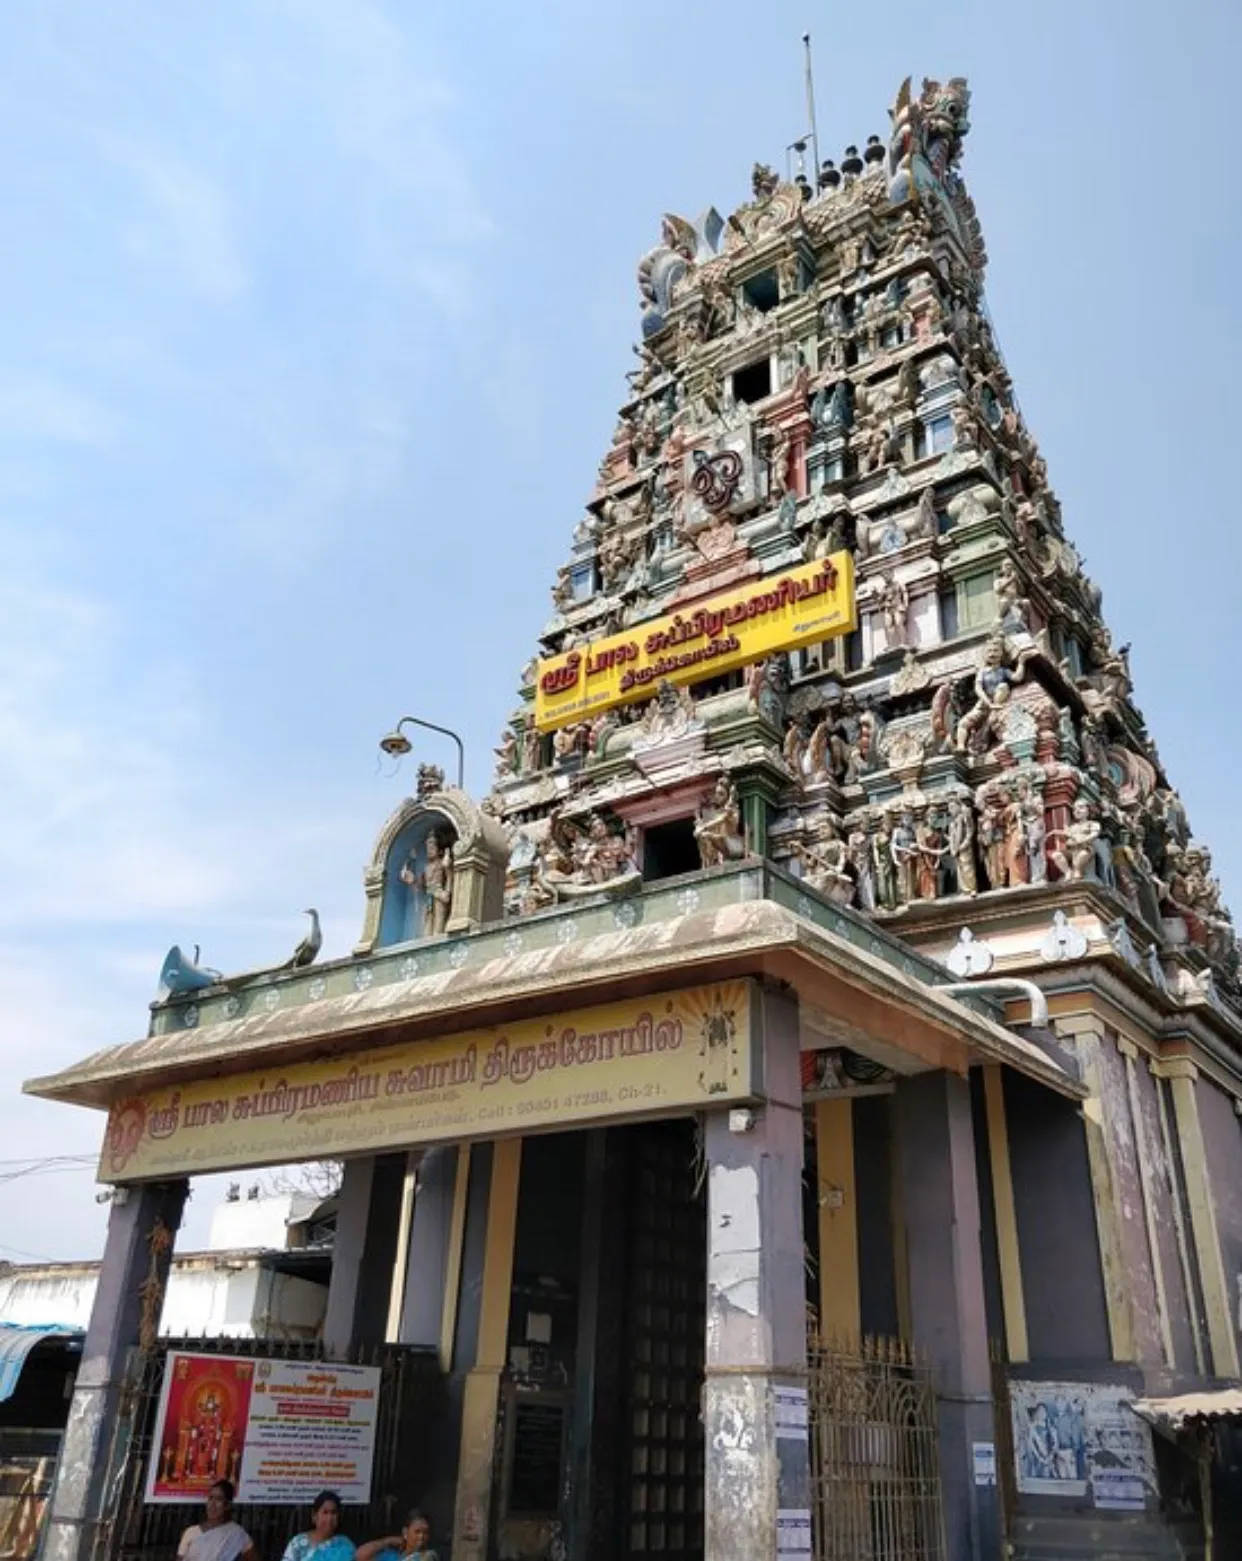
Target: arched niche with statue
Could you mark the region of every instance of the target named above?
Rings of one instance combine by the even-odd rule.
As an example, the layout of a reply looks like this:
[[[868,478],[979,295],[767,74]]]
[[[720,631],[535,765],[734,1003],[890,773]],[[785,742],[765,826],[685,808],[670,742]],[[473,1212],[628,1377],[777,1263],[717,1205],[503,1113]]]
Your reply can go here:
[[[501,917],[509,846],[502,828],[463,791],[446,786],[419,798],[407,798],[388,820],[379,834],[365,877],[366,904],[363,933],[354,951],[360,954],[422,938],[468,932]]]

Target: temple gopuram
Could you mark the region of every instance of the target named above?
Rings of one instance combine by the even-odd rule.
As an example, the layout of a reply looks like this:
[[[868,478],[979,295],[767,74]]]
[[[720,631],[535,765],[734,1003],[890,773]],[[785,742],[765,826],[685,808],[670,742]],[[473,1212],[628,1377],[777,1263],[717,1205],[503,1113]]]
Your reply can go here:
[[[985,245],[960,170],[971,95],[955,78],[899,91],[888,136],[787,180],[757,163],[749,200],[728,215],[670,216],[638,268],[640,341],[613,439],[570,540],[482,801],[427,764],[373,846],[359,941],[349,957],[227,977],[170,954],[147,1034],[26,1086],[31,1093],[109,1112],[99,1179],[115,1189],[103,1270],[45,1541],[48,1561],[115,1553],[113,1428],[143,1367],[191,1174],[329,1158],[343,1161],[323,1356],[344,1362],[383,1344],[418,1355],[427,1398],[390,1411],[426,1432],[379,1500],[428,1509],[442,1561],[745,1561],[1220,1556],[1236,1553],[1242,1209],[1242,989],[1234,925],[1141,711],[1001,356],[984,301]]]

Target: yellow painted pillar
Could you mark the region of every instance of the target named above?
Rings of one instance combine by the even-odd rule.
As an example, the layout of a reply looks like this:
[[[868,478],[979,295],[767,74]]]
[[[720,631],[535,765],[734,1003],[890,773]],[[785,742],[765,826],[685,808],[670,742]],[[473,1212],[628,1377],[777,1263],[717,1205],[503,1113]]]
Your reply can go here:
[[[857,1205],[854,1169],[853,1100],[848,1098],[819,1100],[815,1107],[819,1265],[819,1303],[821,1339],[855,1345],[861,1332]]]
[[[983,1069],[983,1076],[995,1227],[1008,1359],[1010,1363],[1026,1362],[1030,1358],[1012,1175],[1004,1101],[1002,1069],[1001,1064],[986,1064]]]
[[[1229,1290],[1225,1274],[1196,1093],[1197,1068],[1188,1058],[1174,1058],[1163,1064],[1162,1070],[1170,1082],[1192,1233],[1206,1315],[1214,1375],[1235,1378],[1239,1375],[1239,1360]]]
[[[482,1295],[475,1362],[465,1381],[453,1541],[454,1561],[486,1561],[488,1541],[500,1382],[506,1359],[522,1140],[514,1138],[494,1142],[482,1278]]]
[[[1105,1040],[1103,1022],[1091,1014],[1056,1019],[1057,1035],[1071,1039],[1081,1063],[1083,1078],[1089,1093],[1082,1106],[1113,1361],[1128,1362],[1136,1359],[1133,1312],[1127,1280],[1118,1192],[1113,1172],[1105,1127],[1100,1074],[1100,1049]]]
[[[440,1317],[440,1335],[438,1355],[441,1370],[446,1374],[451,1370],[460,1286],[471,1156],[471,1145],[463,1144],[458,1147],[454,1197],[450,1220],[449,1242],[445,1271],[443,1300]]]

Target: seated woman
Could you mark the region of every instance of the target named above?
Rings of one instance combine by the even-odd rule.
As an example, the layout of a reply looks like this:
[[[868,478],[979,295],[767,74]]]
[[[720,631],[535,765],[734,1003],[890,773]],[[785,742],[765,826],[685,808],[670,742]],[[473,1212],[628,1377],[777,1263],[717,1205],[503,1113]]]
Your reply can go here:
[[[315,1561],[354,1561],[355,1547],[352,1541],[338,1531],[341,1518],[341,1503],[336,1491],[324,1490],[317,1495],[311,1505],[311,1529],[293,1536],[285,1549],[282,1561],[307,1561],[312,1555]]]
[[[221,1479],[211,1486],[205,1500],[205,1515],[201,1524],[191,1526],[183,1532],[177,1548],[177,1561],[259,1561],[251,1537],[232,1517],[234,1486],[228,1479]]]
[[[438,1561],[437,1552],[430,1547],[430,1522],[420,1509],[411,1509],[407,1514],[405,1524],[400,1534],[375,1540],[359,1546],[354,1561]]]

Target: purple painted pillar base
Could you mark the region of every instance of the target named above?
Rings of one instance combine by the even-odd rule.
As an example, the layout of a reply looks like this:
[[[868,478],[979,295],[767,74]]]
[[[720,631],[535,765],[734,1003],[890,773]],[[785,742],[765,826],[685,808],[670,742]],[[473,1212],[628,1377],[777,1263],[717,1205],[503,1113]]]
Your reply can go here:
[[[109,1470],[124,1390],[128,1383],[134,1354],[140,1343],[154,1343],[176,1235],[189,1185],[181,1179],[118,1189],[112,1208],[94,1303],[63,1440],[42,1554],[46,1561],[90,1561],[105,1523],[111,1519]]]

